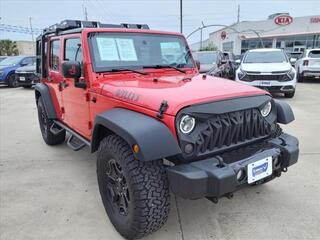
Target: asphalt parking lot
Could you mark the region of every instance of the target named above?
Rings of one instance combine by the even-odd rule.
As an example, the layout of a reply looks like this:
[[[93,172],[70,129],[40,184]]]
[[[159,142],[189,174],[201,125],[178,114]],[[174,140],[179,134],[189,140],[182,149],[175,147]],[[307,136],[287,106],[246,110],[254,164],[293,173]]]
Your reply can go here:
[[[43,142],[39,129],[33,90],[20,88],[12,89],[1,86],[0,93],[0,240],[73,239],[102,239],[111,240],[122,239],[110,223],[104,210],[99,193],[96,178],[95,155],[91,155],[88,148],[75,153],[65,145],[50,147]],[[285,131],[299,138],[301,152],[299,162],[290,168],[282,177],[264,185],[247,188],[236,193],[232,200],[222,199],[218,204],[214,204],[205,199],[193,201],[171,196],[171,211],[169,219],[163,228],[145,239],[181,239],[185,240],[216,239],[222,240],[233,239],[320,239],[320,187],[319,183],[320,165],[320,109],[319,105],[320,83],[310,82],[298,84],[296,96],[288,101],[294,110],[296,121],[288,126],[284,126]]]

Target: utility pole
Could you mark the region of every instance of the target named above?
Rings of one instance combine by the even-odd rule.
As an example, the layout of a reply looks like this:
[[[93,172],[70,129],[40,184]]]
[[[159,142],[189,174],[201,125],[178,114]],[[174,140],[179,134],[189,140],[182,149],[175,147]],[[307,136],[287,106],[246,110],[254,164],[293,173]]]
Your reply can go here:
[[[240,4],[238,4],[237,18],[237,23],[241,22],[240,21]]]
[[[183,12],[182,0],[180,0],[180,33],[183,33],[183,15],[182,10]]]
[[[33,18],[29,17],[29,21],[30,27],[32,38],[32,43],[34,40],[34,38],[32,24],[32,19]]]
[[[88,21],[88,17],[87,8],[85,5],[84,9],[85,21]]]

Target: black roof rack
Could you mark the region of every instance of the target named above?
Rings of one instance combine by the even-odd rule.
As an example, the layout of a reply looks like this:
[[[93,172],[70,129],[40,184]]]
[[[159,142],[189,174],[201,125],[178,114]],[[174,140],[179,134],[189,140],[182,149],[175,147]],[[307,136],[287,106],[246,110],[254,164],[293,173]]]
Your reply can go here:
[[[71,20],[64,20],[59,23],[53,25],[49,27],[44,29],[42,35],[48,35],[52,34],[53,35],[57,35],[62,32],[69,30],[76,30],[80,31],[84,28],[118,28],[139,29],[149,29],[149,26],[145,24],[131,24],[127,23],[115,24],[107,24],[101,23],[97,21],[91,21]]]

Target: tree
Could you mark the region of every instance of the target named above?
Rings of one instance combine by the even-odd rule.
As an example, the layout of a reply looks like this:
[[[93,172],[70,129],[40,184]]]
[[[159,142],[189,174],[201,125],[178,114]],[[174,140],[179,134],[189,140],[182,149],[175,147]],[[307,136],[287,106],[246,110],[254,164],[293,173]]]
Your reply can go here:
[[[203,47],[199,50],[202,51],[217,51],[218,49],[218,47],[212,43],[211,42],[205,47]]]
[[[3,56],[7,56],[18,55],[19,53],[17,46],[15,41],[7,40],[0,40],[0,55]]]

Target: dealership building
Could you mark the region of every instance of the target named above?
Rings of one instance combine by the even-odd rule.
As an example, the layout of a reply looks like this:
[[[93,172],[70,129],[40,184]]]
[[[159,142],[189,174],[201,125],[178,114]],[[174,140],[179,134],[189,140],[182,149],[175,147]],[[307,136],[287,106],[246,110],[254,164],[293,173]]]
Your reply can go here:
[[[299,51],[308,48],[320,48],[320,16],[291,17],[288,13],[279,13],[270,15],[267,20],[257,21],[242,21],[223,28],[209,34],[209,38],[201,43],[199,42],[191,45],[192,50],[196,51],[203,47],[213,44],[221,51],[229,51],[238,55],[243,53],[249,49],[259,48],[262,46],[268,48],[283,48],[286,52]]]

